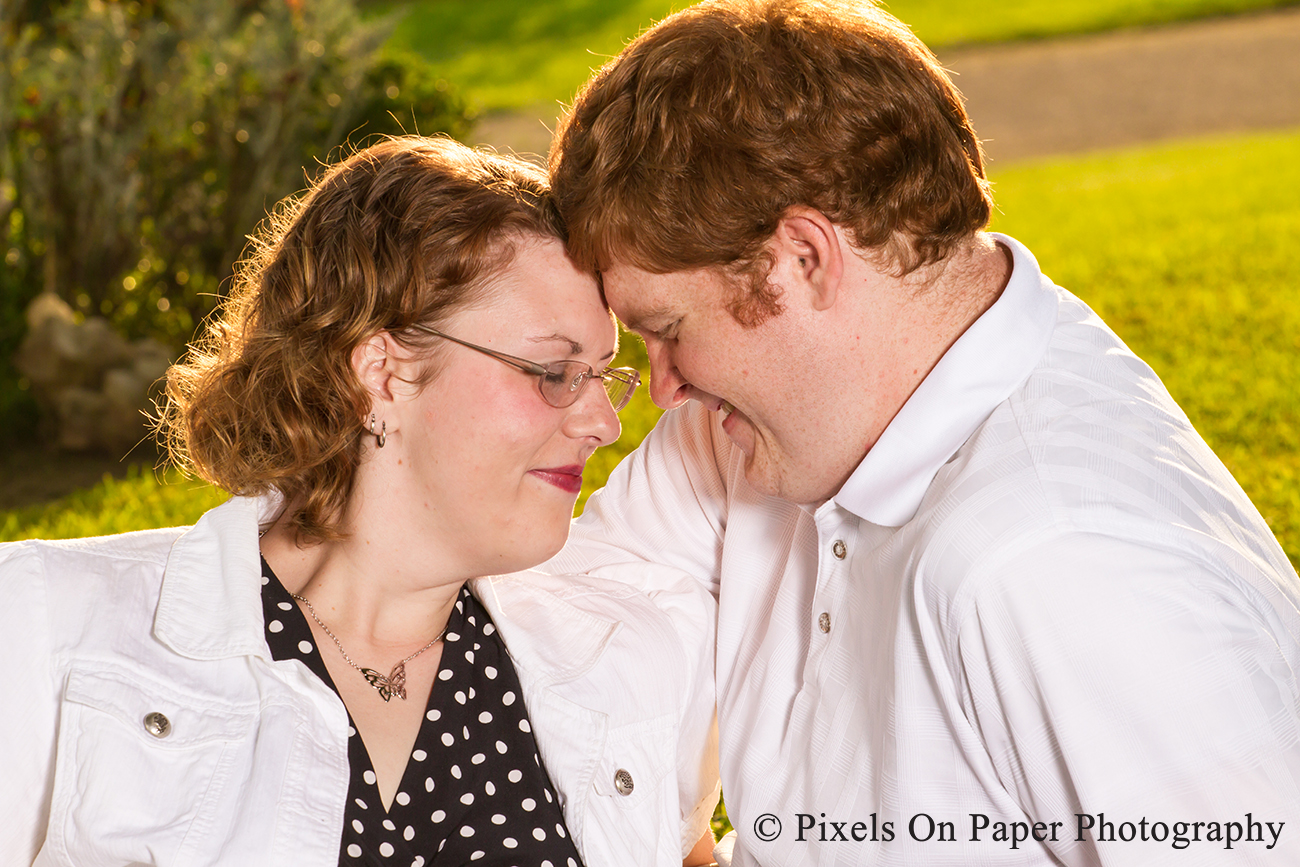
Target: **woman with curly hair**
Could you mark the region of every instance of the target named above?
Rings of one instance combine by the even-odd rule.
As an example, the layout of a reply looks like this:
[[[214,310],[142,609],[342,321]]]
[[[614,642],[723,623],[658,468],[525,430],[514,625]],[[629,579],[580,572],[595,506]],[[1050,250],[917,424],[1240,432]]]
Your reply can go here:
[[[570,263],[540,169],[445,140],[409,137],[384,141],[331,166],[307,194],[277,210],[257,237],[218,318],[169,378],[161,432],[181,466],[234,494],[194,526],[67,542],[26,542],[0,546],[1,695],[0,846],[7,864],[135,864],[676,865],[695,848],[704,853],[717,776],[712,750],[712,603],[686,575],[645,595],[596,578],[518,573],[551,557],[564,544],[587,457],[620,434],[617,414],[639,382],[635,370],[609,368],[618,336],[595,277]]]

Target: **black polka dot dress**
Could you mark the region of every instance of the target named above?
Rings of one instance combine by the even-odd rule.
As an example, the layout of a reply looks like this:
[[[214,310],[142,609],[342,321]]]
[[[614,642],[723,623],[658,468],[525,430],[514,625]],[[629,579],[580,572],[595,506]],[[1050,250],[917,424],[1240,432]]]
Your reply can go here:
[[[580,858],[567,832],[554,790],[540,761],[513,665],[485,609],[464,586],[449,621],[439,671],[429,697],[426,713],[398,790],[388,811],[384,810],[366,747],[349,720],[349,759],[351,774],[340,853],[340,865],[399,865],[405,867],[468,865],[519,867],[580,867]],[[274,659],[300,659],[331,688],[335,688],[303,613],[263,560],[263,604],[267,641]]]

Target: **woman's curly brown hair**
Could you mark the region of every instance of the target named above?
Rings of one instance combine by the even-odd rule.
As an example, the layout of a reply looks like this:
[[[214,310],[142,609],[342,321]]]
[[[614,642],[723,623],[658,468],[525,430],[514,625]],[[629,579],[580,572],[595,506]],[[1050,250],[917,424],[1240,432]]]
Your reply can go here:
[[[518,237],[564,238],[543,170],[518,160],[478,151],[444,138],[403,137],[387,139],[330,167],[303,196],[282,202],[259,228],[237,270],[229,297],[182,361],[170,369],[157,433],[180,468],[235,494],[253,496],[276,490],[283,495],[299,538],[320,540],[341,538],[340,522],[362,454],[363,420],[369,412],[369,398],[351,364],[352,350],[382,329],[413,348],[425,347],[408,329],[413,323],[435,324],[485,295],[487,279],[511,263]]]

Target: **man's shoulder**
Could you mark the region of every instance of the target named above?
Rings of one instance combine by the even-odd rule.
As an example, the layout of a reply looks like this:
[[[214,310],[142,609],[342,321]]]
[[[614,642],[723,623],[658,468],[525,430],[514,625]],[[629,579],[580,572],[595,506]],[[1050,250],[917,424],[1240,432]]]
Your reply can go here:
[[[937,474],[917,516],[918,544],[941,592],[949,597],[976,590],[970,582],[997,583],[1000,564],[1035,549],[1066,551],[1083,539],[1103,540],[1137,550],[1170,551],[1205,570],[1294,595],[1295,573],[1263,519],[1230,473],[1196,431],[1150,367],[1127,348],[1087,306],[1063,291],[1060,320],[1047,352],[1028,378],[999,406]]]

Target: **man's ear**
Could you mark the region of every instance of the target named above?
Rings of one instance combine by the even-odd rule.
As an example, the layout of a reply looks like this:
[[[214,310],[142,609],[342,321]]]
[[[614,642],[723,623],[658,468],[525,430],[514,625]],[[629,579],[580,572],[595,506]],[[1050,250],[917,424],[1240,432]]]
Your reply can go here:
[[[819,210],[797,205],[787,210],[780,220],[773,238],[771,250],[775,258],[774,271],[783,275],[792,275],[808,288],[813,308],[823,312],[834,306],[842,280],[844,267],[842,243],[833,223]]]

